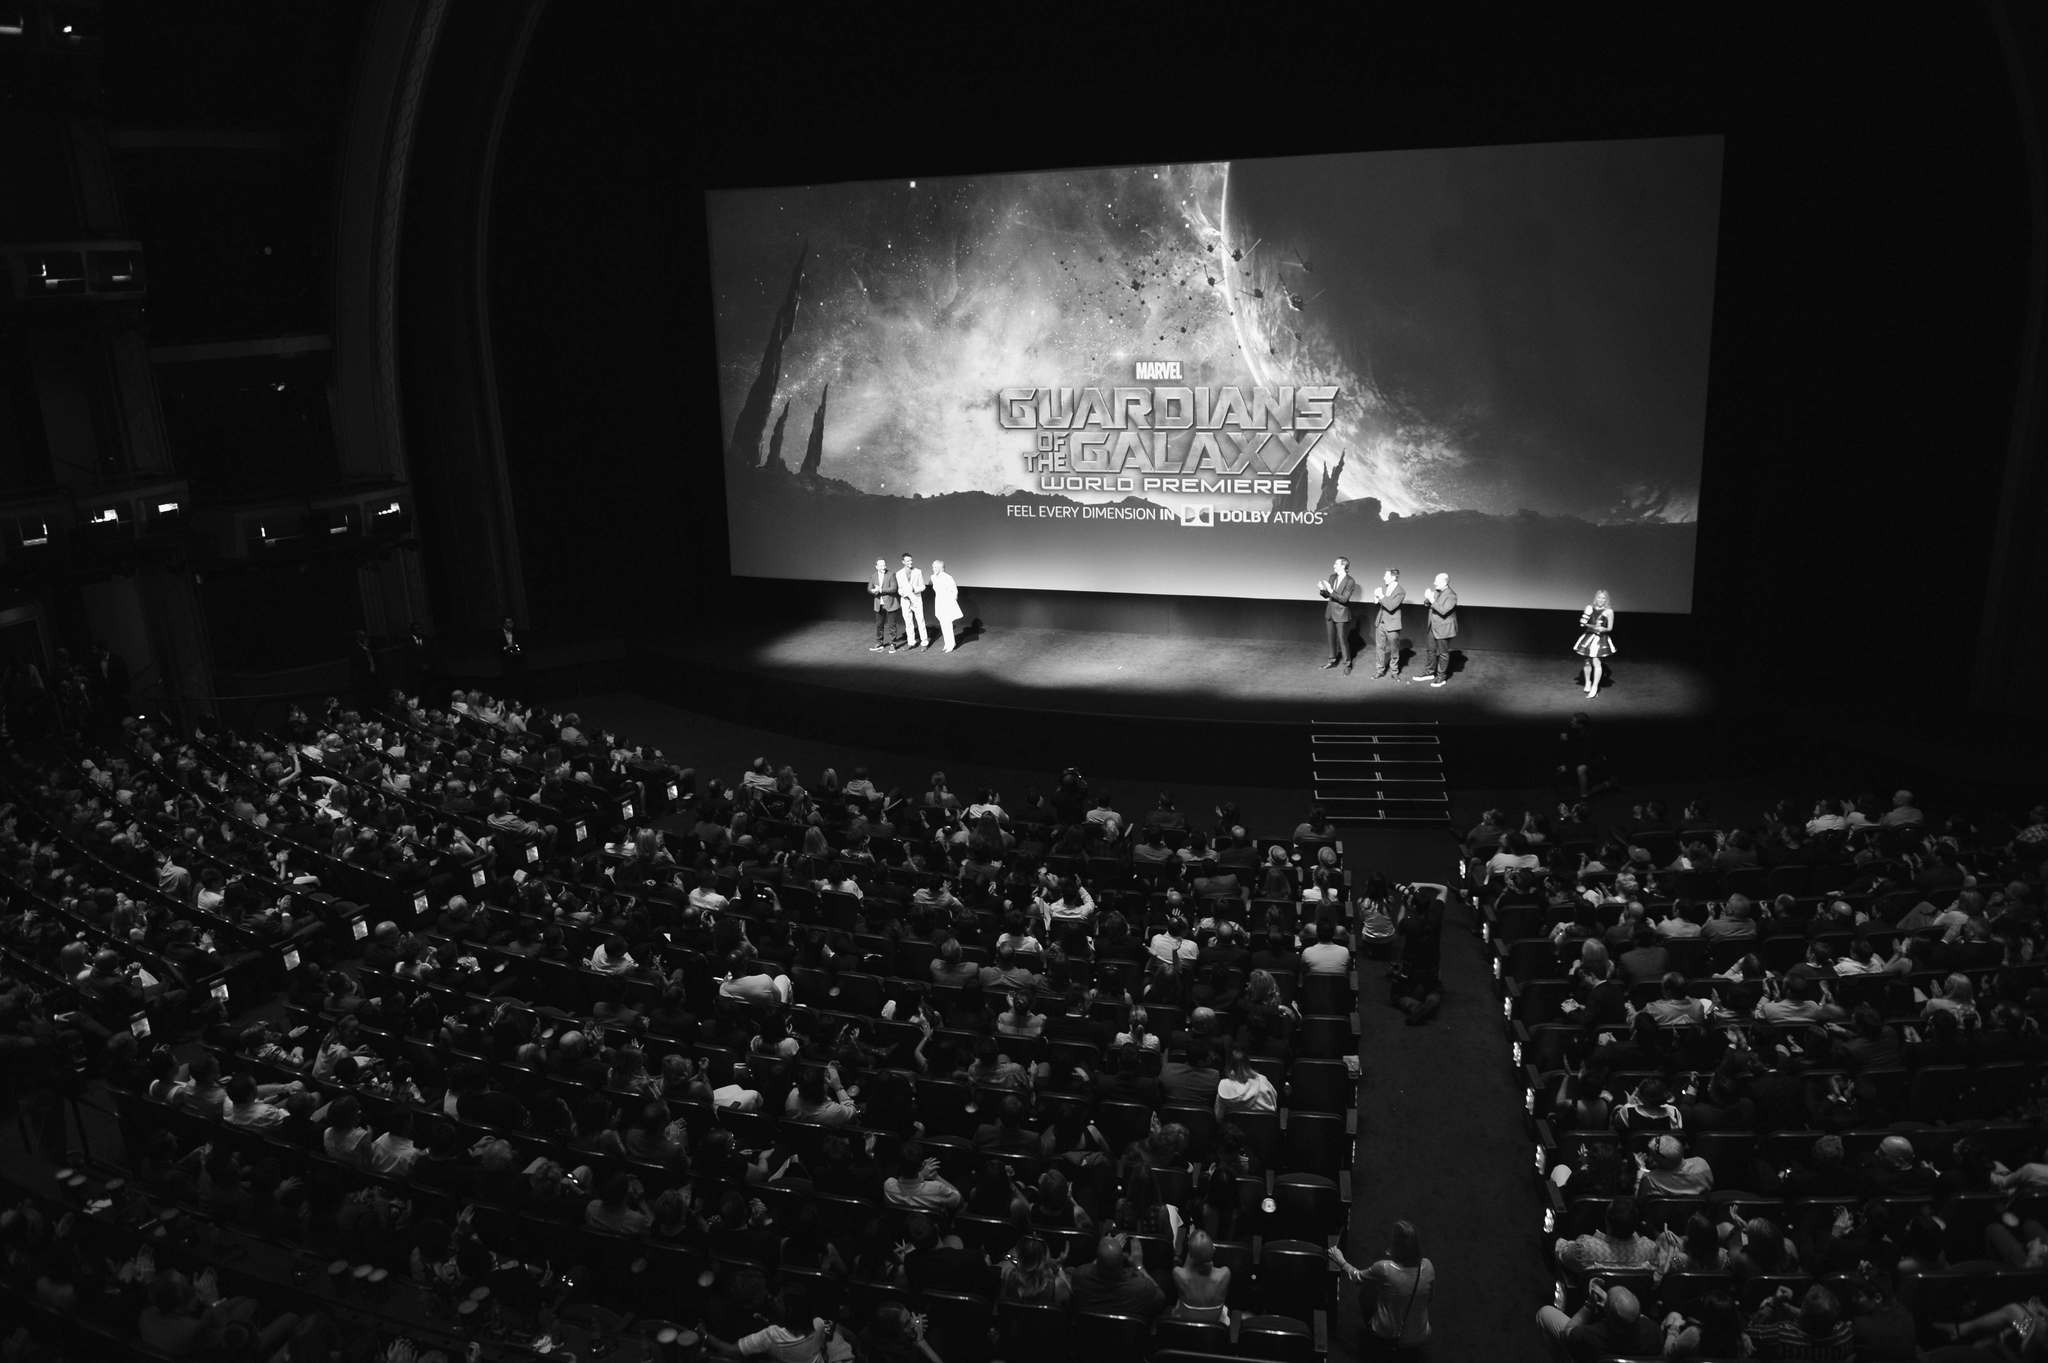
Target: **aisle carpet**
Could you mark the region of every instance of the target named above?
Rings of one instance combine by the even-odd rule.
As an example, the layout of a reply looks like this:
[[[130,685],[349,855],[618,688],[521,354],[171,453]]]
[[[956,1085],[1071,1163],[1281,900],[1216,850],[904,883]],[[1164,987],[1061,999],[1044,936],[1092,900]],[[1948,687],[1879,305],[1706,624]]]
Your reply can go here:
[[[1519,1079],[1513,1070],[1487,957],[1469,908],[1460,905],[1446,919],[1442,968],[1446,989],[1443,1012],[1427,1026],[1411,1027],[1387,1002],[1386,967],[1367,961],[1360,972],[1362,1084],[1352,1223],[1344,1252],[1360,1267],[1382,1255],[1393,1220],[1412,1220],[1438,1275],[1432,1317],[1435,1360],[1547,1360],[1533,1317],[1551,1289],[1541,1255],[1542,1200],[1534,1176]],[[1446,881],[1454,855],[1450,836],[1441,830],[1346,831],[1346,862],[1353,868],[1382,869],[1397,881]],[[1361,1320],[1357,1289],[1346,1287],[1331,1332],[1331,1359],[1357,1358]]]

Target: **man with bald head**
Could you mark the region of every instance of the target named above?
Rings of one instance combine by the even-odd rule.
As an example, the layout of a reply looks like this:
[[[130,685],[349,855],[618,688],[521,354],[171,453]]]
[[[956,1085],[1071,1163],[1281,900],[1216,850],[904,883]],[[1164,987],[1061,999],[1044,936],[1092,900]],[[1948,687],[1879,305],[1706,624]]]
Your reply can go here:
[[[1564,1355],[1576,1363],[1593,1363],[1603,1357],[1657,1355],[1662,1349],[1655,1323],[1644,1318],[1637,1295],[1628,1286],[1610,1286],[1597,1277],[1589,1286],[1586,1301],[1575,1315],[1569,1317],[1553,1305],[1540,1308],[1537,1322],[1547,1336],[1561,1344]]]
[[[1425,673],[1431,677],[1430,686],[1441,687],[1447,684],[1452,644],[1458,633],[1457,592],[1451,587],[1448,573],[1438,573],[1424,597],[1428,610],[1429,631]]]
[[[1128,1234],[1105,1235],[1099,1243],[1094,1262],[1071,1273],[1072,1307],[1076,1312],[1093,1312],[1132,1316],[1148,1320],[1156,1316],[1164,1305],[1164,1292],[1150,1275],[1142,1271],[1141,1248]]]
[[[1884,827],[1905,827],[1921,825],[1924,821],[1924,813],[1916,806],[1914,793],[1909,790],[1901,789],[1894,794],[1891,808],[1884,813],[1877,822]]]

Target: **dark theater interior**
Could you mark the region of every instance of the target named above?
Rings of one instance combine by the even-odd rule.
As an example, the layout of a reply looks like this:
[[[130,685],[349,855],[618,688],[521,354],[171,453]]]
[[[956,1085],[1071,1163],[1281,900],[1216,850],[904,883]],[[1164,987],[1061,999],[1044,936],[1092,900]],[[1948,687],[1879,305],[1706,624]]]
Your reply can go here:
[[[2007,0],[1928,7],[822,4],[684,0],[0,0],[0,1363],[181,1359],[218,1363],[1043,1363],[1552,1363],[2048,1361],[2048,143],[2048,9]]]

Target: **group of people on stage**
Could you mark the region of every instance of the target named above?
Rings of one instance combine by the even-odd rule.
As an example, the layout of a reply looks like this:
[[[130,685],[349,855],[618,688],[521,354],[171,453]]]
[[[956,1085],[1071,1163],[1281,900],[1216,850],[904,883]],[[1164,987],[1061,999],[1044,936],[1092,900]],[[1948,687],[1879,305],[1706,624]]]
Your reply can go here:
[[[900,567],[892,572],[884,558],[877,558],[867,588],[875,617],[876,641],[870,651],[885,651],[891,654],[910,648],[930,648],[930,641],[924,611],[924,592],[931,590],[933,615],[939,624],[945,653],[956,649],[955,624],[962,616],[957,582],[945,569],[944,560],[933,559],[929,576],[917,566],[911,553],[902,554]]]
[[[1342,667],[1347,674],[1353,670],[1354,656],[1351,628],[1355,610],[1370,610],[1376,662],[1375,679],[1400,677],[1401,615],[1406,599],[1399,568],[1387,568],[1370,596],[1370,608],[1361,598],[1362,584],[1351,575],[1349,558],[1336,558],[1330,575],[1317,581],[1315,590],[1324,601],[1329,658],[1323,668]],[[1458,635],[1458,597],[1447,573],[1439,573],[1423,595],[1429,626],[1424,672],[1433,688],[1448,683],[1451,643]],[[1604,658],[1614,654],[1614,614],[1607,591],[1601,590],[1580,614],[1578,637],[1572,651],[1582,659],[1582,682],[1588,699],[1598,695]]]
[[[869,651],[890,653],[931,647],[923,598],[929,589],[945,652],[956,649],[955,625],[962,617],[958,584],[939,559],[933,559],[929,575],[905,552],[894,571],[878,556],[866,585],[875,619],[875,642]],[[1322,666],[1354,671],[1353,623],[1369,623],[1377,665],[1374,679],[1401,677],[1402,610],[1407,601],[1399,568],[1387,568],[1367,599],[1362,583],[1352,576],[1348,557],[1335,558],[1330,575],[1315,582],[1317,594],[1324,602],[1329,659]],[[1422,595],[1429,623],[1423,670],[1410,681],[1427,677],[1432,688],[1448,685],[1452,644],[1459,634],[1458,595],[1447,572],[1440,572]],[[1573,652],[1582,659],[1581,678],[1587,698],[1598,696],[1604,659],[1614,654],[1614,614],[1608,593],[1601,589],[1581,611]],[[1369,621],[1361,622],[1356,612],[1370,612]]]

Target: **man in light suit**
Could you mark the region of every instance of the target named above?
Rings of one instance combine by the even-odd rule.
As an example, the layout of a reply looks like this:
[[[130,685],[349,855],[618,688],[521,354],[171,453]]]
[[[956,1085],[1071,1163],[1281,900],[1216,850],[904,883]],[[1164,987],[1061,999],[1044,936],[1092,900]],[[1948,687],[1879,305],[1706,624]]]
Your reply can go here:
[[[1448,573],[1439,573],[1424,597],[1428,607],[1429,633],[1427,672],[1432,676],[1431,687],[1446,686],[1450,662],[1451,641],[1458,635],[1457,611],[1458,596],[1450,585]]]
[[[901,556],[901,566],[896,575],[896,582],[906,629],[906,647],[928,648],[930,643],[923,611],[923,596],[927,583],[924,573],[915,563],[912,555],[906,553]]]
[[[1398,569],[1390,568],[1385,571],[1382,585],[1374,590],[1374,598],[1378,605],[1378,614],[1375,623],[1375,642],[1378,667],[1374,678],[1399,677],[1401,609],[1405,599]]]
[[[899,601],[896,576],[889,571],[885,559],[877,558],[866,588],[871,596],[876,627],[876,642],[869,651],[886,651],[892,654],[899,651],[895,636],[899,617]]]
[[[943,651],[950,652],[956,647],[954,635],[955,622],[962,618],[957,581],[946,571],[944,561],[934,559],[929,581],[933,592],[934,614],[938,620],[944,641]]]
[[[1317,582],[1317,592],[1326,602],[1325,618],[1330,657],[1323,667],[1332,669],[1341,661],[1347,675],[1353,669],[1353,649],[1351,641],[1352,613],[1350,603],[1357,594],[1359,583],[1349,575],[1349,558],[1339,557],[1334,560],[1332,575]]]

